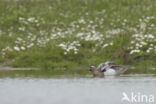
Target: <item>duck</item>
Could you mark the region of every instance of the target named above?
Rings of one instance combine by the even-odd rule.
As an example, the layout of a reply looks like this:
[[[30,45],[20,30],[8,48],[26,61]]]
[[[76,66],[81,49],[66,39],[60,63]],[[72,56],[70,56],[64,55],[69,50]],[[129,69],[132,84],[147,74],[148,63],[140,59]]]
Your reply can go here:
[[[114,62],[105,62],[100,64],[99,64],[97,68],[93,65],[92,64],[89,68],[89,71],[91,71],[93,75],[93,77],[97,77],[112,76],[120,76],[118,75],[122,74],[128,70],[127,68],[121,68],[120,65],[119,65]]]

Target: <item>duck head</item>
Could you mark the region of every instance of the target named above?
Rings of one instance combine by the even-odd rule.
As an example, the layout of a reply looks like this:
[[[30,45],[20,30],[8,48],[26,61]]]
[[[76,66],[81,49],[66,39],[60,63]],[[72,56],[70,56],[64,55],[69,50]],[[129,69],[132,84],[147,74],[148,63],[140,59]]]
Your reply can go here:
[[[93,77],[97,77],[100,78],[104,77],[104,73],[103,72],[99,72],[97,71],[95,65],[94,67],[93,65],[89,67],[89,71],[91,71],[93,75]]]
[[[96,71],[96,67],[92,65],[89,67],[89,71],[93,72]]]

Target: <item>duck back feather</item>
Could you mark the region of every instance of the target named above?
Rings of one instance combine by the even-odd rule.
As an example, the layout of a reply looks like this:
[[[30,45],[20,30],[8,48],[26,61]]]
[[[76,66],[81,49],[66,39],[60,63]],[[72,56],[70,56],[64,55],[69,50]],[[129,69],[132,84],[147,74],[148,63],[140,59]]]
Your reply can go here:
[[[101,72],[105,72],[107,70],[105,69],[111,68],[115,69],[118,65],[116,63],[112,62],[104,62],[106,63],[102,63],[97,67],[97,71]]]

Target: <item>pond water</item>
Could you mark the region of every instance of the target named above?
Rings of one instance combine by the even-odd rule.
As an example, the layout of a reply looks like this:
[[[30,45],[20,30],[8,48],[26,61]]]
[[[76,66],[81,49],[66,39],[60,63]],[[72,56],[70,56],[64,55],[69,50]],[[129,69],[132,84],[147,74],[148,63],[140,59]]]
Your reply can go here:
[[[156,102],[156,77],[153,75],[128,75],[124,76],[116,77],[94,78],[1,78],[0,81],[0,104],[127,104],[136,104],[134,103],[141,104],[155,104]],[[121,101],[125,93],[128,97],[130,101],[125,100]],[[132,95],[136,98],[131,98],[132,96]],[[144,98],[140,97],[144,96]]]

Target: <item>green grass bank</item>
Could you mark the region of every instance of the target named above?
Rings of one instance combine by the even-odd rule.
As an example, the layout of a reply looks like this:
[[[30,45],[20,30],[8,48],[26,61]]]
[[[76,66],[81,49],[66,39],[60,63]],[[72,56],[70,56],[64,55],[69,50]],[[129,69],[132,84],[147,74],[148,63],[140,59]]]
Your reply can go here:
[[[2,66],[19,67],[32,67],[39,68],[48,73],[75,73],[73,72],[82,73],[86,73],[86,71],[90,65],[97,65],[102,62],[109,61],[113,61],[119,64],[124,65],[128,65],[135,68],[129,71],[129,73],[156,73],[156,4],[156,0],[0,0],[0,62]]]

